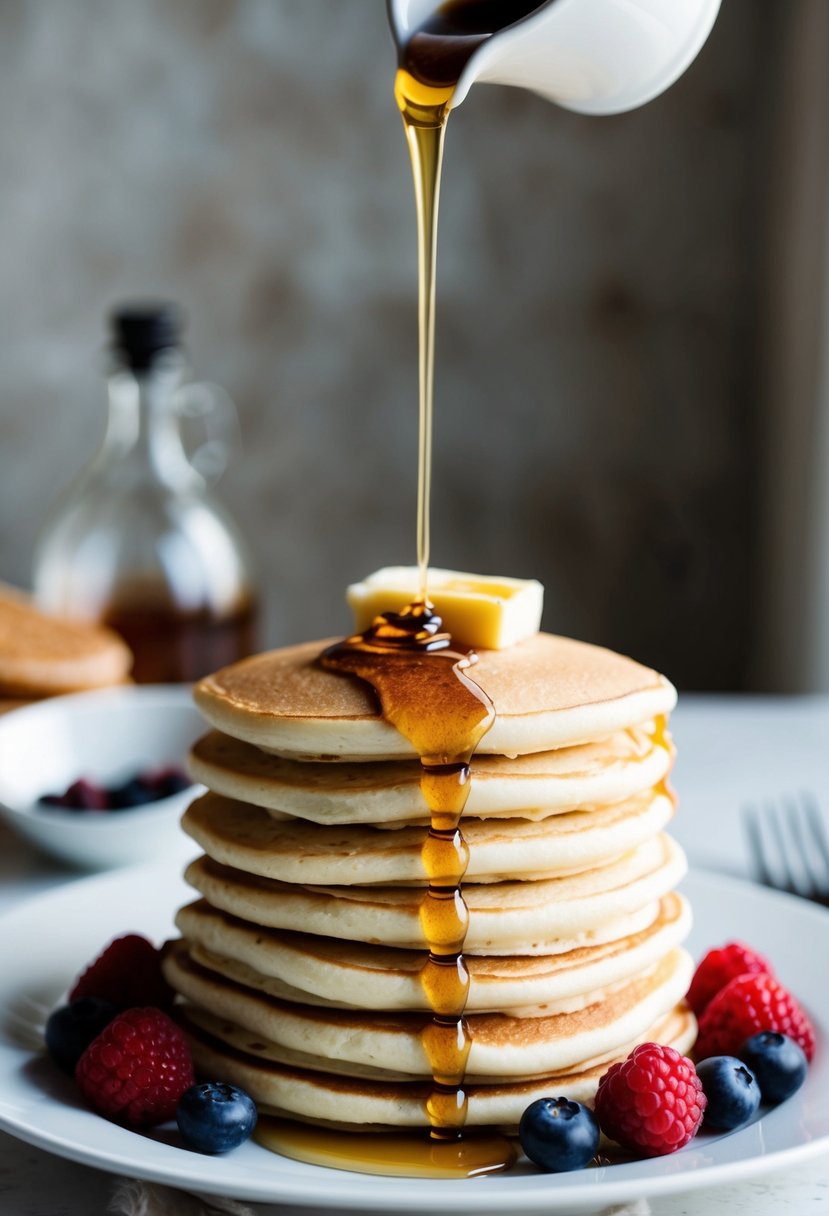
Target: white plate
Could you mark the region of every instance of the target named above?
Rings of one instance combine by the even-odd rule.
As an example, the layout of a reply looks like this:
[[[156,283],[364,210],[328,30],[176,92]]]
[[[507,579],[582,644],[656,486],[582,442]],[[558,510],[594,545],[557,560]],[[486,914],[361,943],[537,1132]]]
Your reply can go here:
[[[677,1154],[650,1161],[610,1166],[557,1176],[539,1174],[526,1165],[504,1176],[454,1182],[384,1178],[323,1169],[280,1158],[251,1143],[224,1158],[203,1157],[175,1146],[174,1130],[141,1136],[112,1124],[84,1109],[70,1080],[58,1074],[44,1057],[31,1054],[36,1041],[29,1028],[37,1010],[53,1005],[73,977],[113,934],[138,929],[159,941],[171,933],[174,908],[191,897],[174,866],[146,867],[80,881],[24,904],[0,917],[0,1126],[20,1138],[69,1159],[100,1168],[205,1193],[337,1210],[413,1213],[546,1213],[612,1205],[639,1198],[729,1183],[791,1164],[829,1148],[829,1053],[826,1049],[829,1014],[825,960],[829,955],[829,914],[800,901],[711,874],[696,873],[684,885],[695,909],[697,923],[691,947],[695,955],[738,936],[769,955],[781,977],[808,1007],[818,1026],[818,1050],[800,1093],[746,1128],[726,1136],[702,1135]]]

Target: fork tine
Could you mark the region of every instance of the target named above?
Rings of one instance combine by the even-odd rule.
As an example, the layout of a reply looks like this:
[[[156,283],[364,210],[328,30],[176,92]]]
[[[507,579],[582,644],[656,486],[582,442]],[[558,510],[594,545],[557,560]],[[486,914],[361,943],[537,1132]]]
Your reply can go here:
[[[803,793],[801,797],[801,804],[803,808],[805,820],[809,828],[813,841],[819,852],[828,872],[829,872],[829,846],[824,829],[821,813],[813,796]]]
[[[772,883],[777,887],[790,893],[797,895],[801,894],[791,862],[790,850],[779,818],[775,811],[775,804],[770,802],[765,805],[765,816],[775,842],[780,861],[780,867],[784,882]]]
[[[770,871],[763,843],[758,810],[753,805],[743,806],[742,813],[744,831],[747,839],[754,868],[760,883],[767,886],[773,887],[777,885]]]
[[[805,837],[798,802],[792,798],[786,798],[783,803],[788,831],[789,840],[794,851],[798,854],[800,867],[806,879],[806,886],[799,885],[798,893],[812,899],[816,898],[821,890],[822,882],[821,876],[815,868],[812,854]]]
[[[829,899],[829,845],[827,839],[822,816],[817,803],[813,796],[805,793],[801,795],[801,803],[805,822],[812,840],[823,863],[824,873],[822,880],[818,883],[820,894],[824,900]]]

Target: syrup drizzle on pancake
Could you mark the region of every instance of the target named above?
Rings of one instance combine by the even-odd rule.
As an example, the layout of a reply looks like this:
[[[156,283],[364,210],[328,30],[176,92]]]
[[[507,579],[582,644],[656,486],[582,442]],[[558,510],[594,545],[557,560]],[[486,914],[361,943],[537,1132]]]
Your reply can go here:
[[[664,748],[671,758],[671,768],[675,752],[671,734],[668,729],[668,720],[666,714],[660,714],[655,718],[652,738],[655,745]],[[677,796],[670,782],[670,767],[665,776],[657,783],[656,790],[670,800],[675,810],[678,802]]]
[[[438,1142],[446,1143],[452,1173],[461,1169],[465,1176],[507,1167],[516,1155],[508,1141],[499,1135],[474,1139],[459,1156],[457,1146],[466,1119],[467,1101],[464,1078],[471,1041],[464,1013],[471,981],[462,953],[470,916],[460,888],[470,855],[459,825],[470,787],[470,761],[477,745],[496,717],[491,701],[466,673],[477,657],[452,650],[450,636],[440,630],[442,622],[428,602],[417,602],[400,612],[377,616],[369,630],[328,648],[320,658],[324,667],[363,678],[375,689],[383,714],[416,748],[422,765],[421,792],[430,814],[430,827],[420,855],[429,884],[420,907],[420,918],[429,953],[419,978],[433,1014],[420,1035],[432,1072],[432,1088],[424,1104],[430,1127],[430,1142],[421,1159],[422,1170],[434,1169]]]

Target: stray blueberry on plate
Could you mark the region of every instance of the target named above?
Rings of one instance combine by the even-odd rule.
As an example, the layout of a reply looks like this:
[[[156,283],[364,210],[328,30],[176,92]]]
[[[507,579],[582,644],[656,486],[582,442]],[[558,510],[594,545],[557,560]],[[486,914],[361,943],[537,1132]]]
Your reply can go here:
[[[183,1139],[189,1147],[206,1154],[218,1154],[232,1150],[248,1140],[257,1122],[257,1108],[252,1098],[243,1089],[221,1082],[208,1082],[194,1085],[181,1096],[176,1115],[176,1120]]]
[[[760,1104],[760,1087],[754,1073],[743,1061],[732,1056],[716,1056],[705,1059],[696,1065],[696,1072],[702,1084],[707,1101],[703,1122],[705,1127],[726,1131],[730,1131],[742,1126],[752,1118]]]
[[[584,1168],[596,1155],[600,1138],[599,1127],[591,1110],[580,1103],[560,1097],[539,1099],[530,1104],[522,1115],[519,1128],[519,1136],[524,1153],[537,1165],[547,1172],[559,1173]]]
[[[55,1063],[67,1073],[73,1074],[78,1061],[89,1045],[117,1015],[119,1009],[111,1002],[92,997],[85,997],[54,1010],[46,1022],[45,1039],[48,1052]]]
[[[762,1031],[750,1037],[740,1049],[740,1056],[755,1073],[764,1103],[776,1105],[788,1098],[803,1084],[808,1066],[807,1058],[802,1048],[790,1036],[774,1031]]]

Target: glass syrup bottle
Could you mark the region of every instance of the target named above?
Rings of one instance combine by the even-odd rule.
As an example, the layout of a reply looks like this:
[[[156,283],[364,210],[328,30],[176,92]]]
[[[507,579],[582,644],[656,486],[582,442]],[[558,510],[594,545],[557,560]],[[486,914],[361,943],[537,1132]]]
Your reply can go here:
[[[181,429],[190,387],[186,383],[186,365],[180,349],[181,315],[173,305],[118,308],[112,316],[113,364],[108,382],[109,415],[103,442],[96,456],[50,510],[36,548],[33,577],[36,601],[45,610],[76,619],[106,623],[124,637],[134,654],[133,678],[140,683],[190,682],[249,653],[255,648],[257,609],[245,546],[232,520],[211,493],[207,478],[186,454]]]

